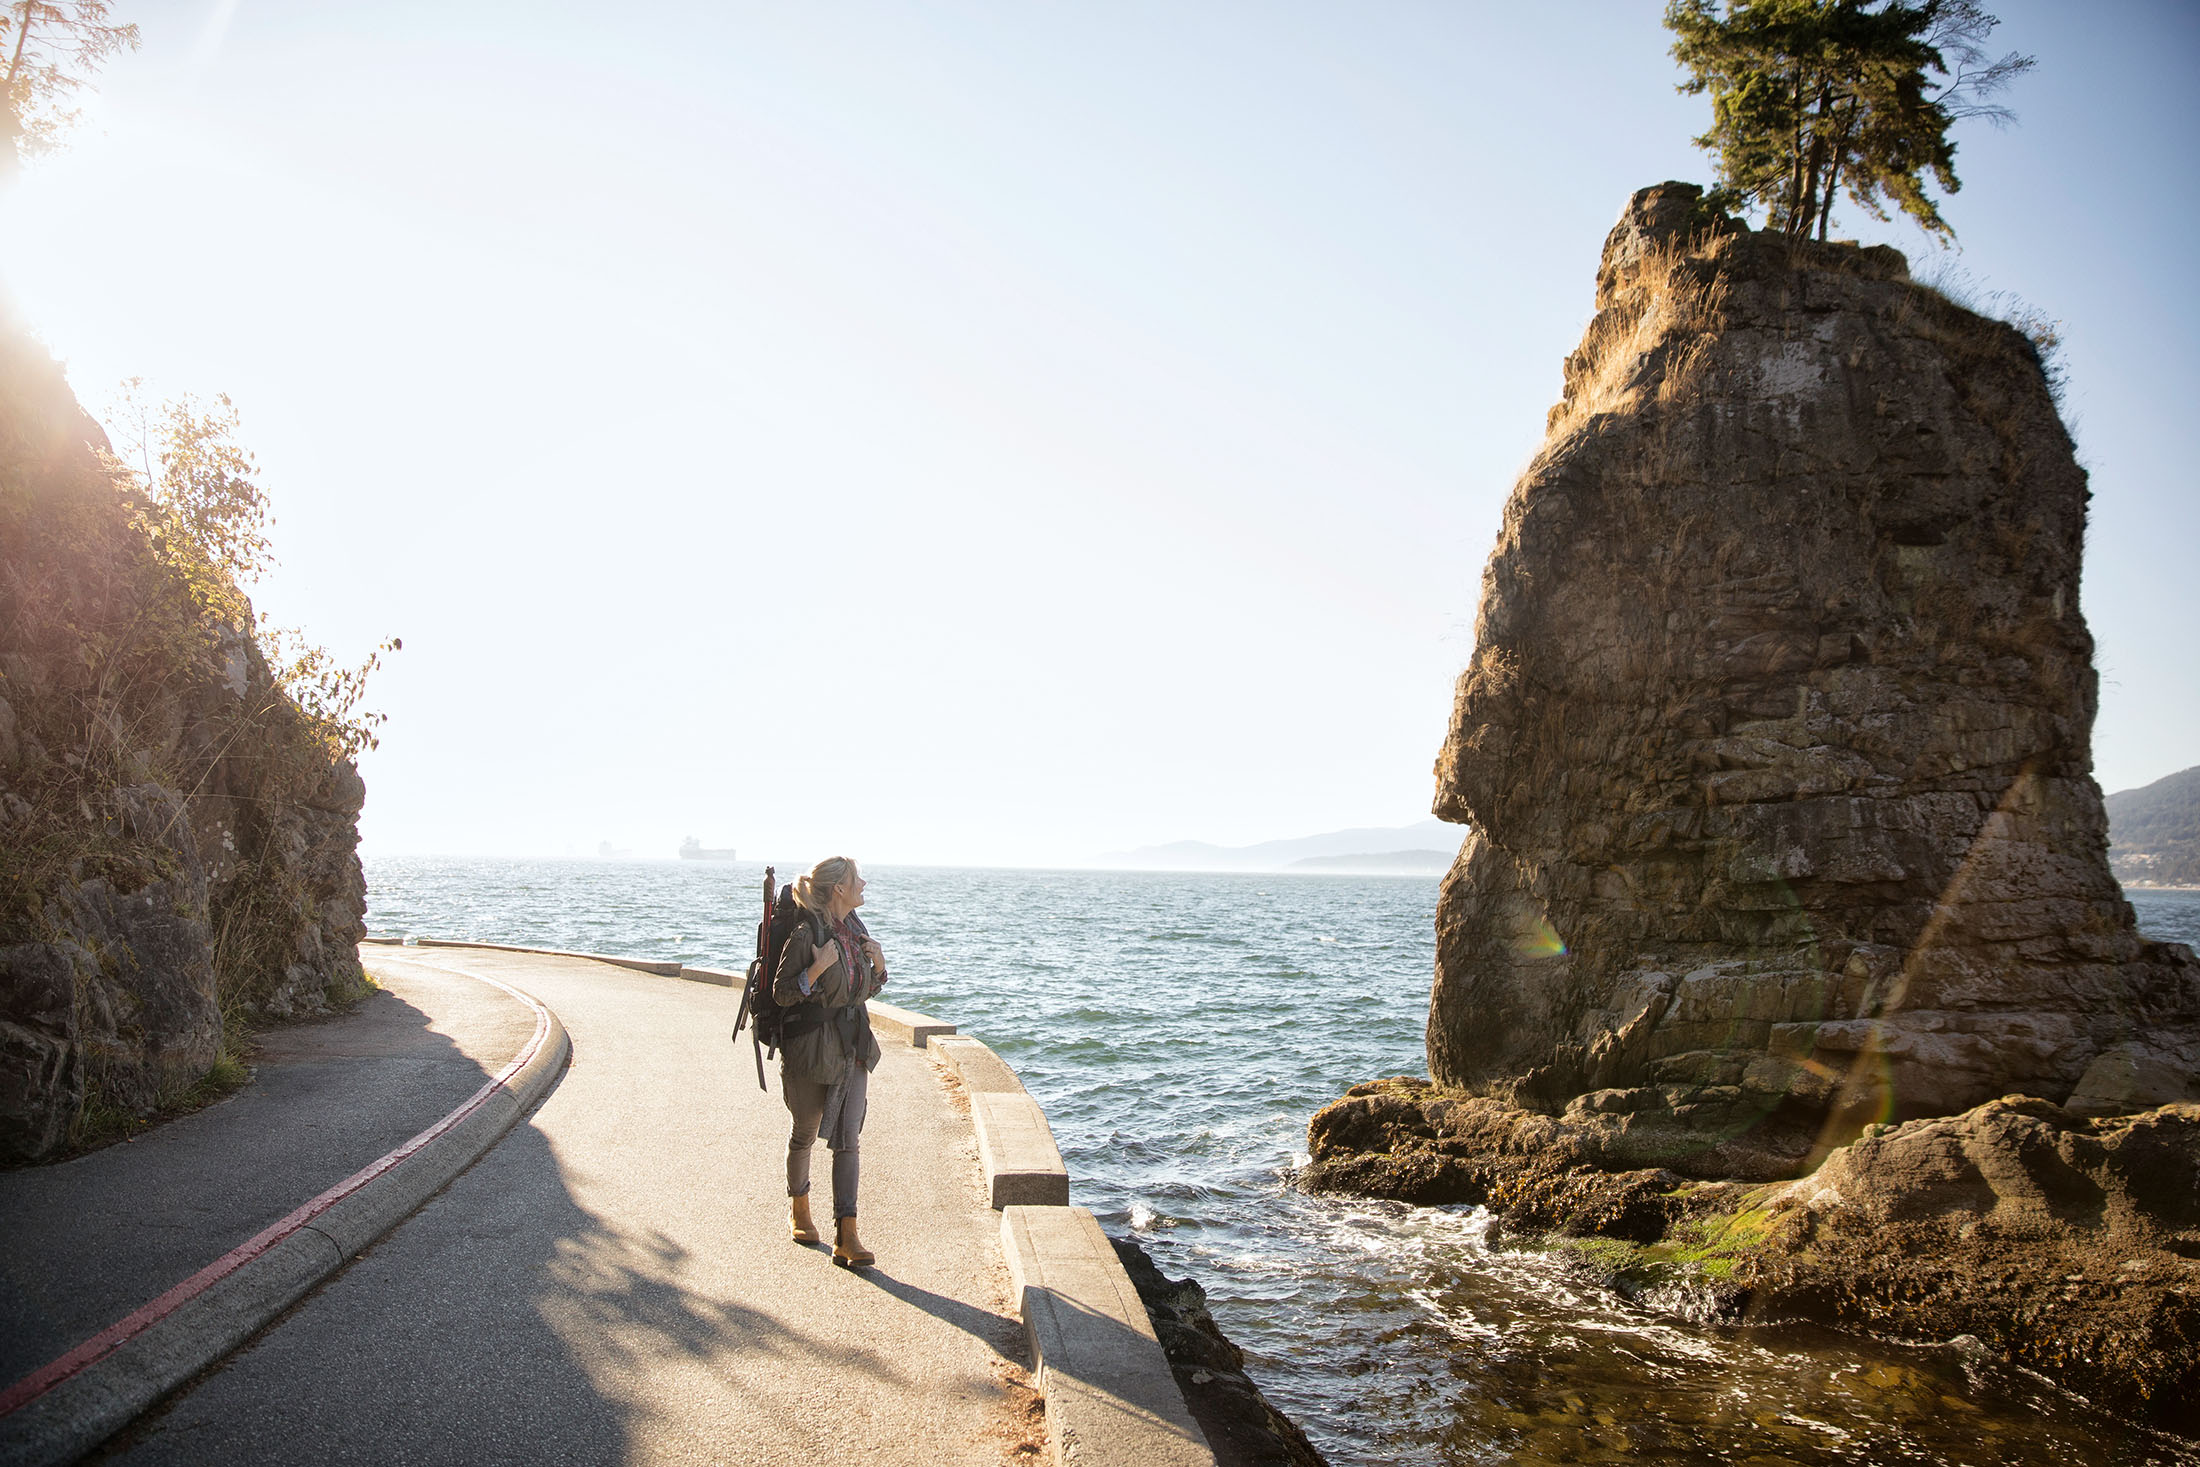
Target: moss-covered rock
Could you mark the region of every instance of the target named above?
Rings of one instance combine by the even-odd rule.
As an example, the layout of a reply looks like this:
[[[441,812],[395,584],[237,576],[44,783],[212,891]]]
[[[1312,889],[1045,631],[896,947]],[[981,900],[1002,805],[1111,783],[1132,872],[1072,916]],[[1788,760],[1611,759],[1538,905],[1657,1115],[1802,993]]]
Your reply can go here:
[[[1667,1169],[1631,1168],[1594,1123],[1536,1114],[1403,1076],[1358,1087],[1314,1117],[1301,1184],[1311,1190],[1490,1206],[1516,1241],[1559,1249],[1629,1296],[1688,1300],[1693,1313],[1744,1323],[1803,1319],[1907,1340],[1963,1338],[2097,1401],[2175,1431],[2200,1434],[2200,1105],[2177,1104],[2126,1117],[2085,1117],[2038,1099],[2008,1096],[1957,1115],[1876,1127],[1794,1182],[1693,1181]]]

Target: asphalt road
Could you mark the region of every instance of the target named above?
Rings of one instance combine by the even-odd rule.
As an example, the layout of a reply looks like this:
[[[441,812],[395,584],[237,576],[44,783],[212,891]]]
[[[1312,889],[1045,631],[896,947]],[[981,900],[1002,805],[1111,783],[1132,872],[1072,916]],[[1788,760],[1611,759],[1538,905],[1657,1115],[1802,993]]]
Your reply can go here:
[[[198,1384],[134,1426],[99,1459],[139,1463],[998,1463],[1013,1437],[1004,1375],[1023,1354],[992,1214],[981,1193],[970,1126],[923,1052],[891,1045],[874,1079],[865,1143],[864,1237],[881,1260],[868,1274],[834,1268],[826,1249],[795,1246],[785,1233],[782,1158],[788,1116],[776,1093],[758,1092],[747,1047],[727,1043],[737,995],[724,989],[573,960],[473,950],[368,948],[366,964],[401,997],[487,972],[532,994],[557,1012],[573,1042],[573,1065],[537,1111],[441,1194]]]
[[[307,1200],[382,1156],[463,1102],[524,1045],[535,1026],[531,1011],[506,993],[456,973],[418,970],[341,1017],[270,1030],[253,1062],[254,1080],[233,1097],[140,1136],[59,1165],[0,1171],[0,1383],[12,1383],[133,1311]]]

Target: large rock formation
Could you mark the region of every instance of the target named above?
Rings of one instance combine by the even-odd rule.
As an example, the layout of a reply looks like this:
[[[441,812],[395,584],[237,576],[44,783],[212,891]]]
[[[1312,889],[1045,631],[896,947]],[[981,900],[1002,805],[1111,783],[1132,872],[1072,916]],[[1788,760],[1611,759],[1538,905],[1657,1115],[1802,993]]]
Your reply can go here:
[[[1791,242],[1706,213],[1693,186],[1670,184],[1638,193],[1607,240],[1591,323],[1540,451],[1515,487],[1485,577],[1476,644],[1438,767],[1437,813],[1473,828],[1443,887],[1427,1055],[1439,1084],[1582,1121],[1616,1163],[1672,1165],[1701,1175],[1784,1176],[1874,1121],[1957,1112],[2014,1091],[2099,1114],[2200,1096],[2200,969],[2189,950],[2143,940],[2105,860],[2107,825],[2089,764],[2096,681],[2078,595],[2087,490],[2030,339],[1911,282],[1897,251]]]
[[[180,572],[140,504],[99,463],[106,436],[80,409],[53,360],[10,323],[0,320],[0,1161],[38,1160],[66,1147],[88,1111],[107,1123],[147,1114],[185,1094],[215,1061],[231,1019],[312,1012],[363,988],[355,944],[363,934],[364,884],[355,849],[363,787],[354,768],[276,686],[250,631],[250,608],[230,584]]]

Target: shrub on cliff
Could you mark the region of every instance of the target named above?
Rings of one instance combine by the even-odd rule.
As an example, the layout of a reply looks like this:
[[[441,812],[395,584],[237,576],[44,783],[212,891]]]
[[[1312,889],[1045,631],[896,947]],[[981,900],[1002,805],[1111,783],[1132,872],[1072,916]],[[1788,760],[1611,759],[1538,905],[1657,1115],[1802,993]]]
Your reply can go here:
[[[133,504],[133,522],[200,612],[217,623],[250,626],[276,685],[304,717],[311,732],[335,757],[351,758],[378,745],[384,715],[361,707],[368,681],[384,652],[401,649],[401,639],[389,638],[357,667],[347,667],[297,629],[273,627],[263,615],[256,622],[242,589],[273,565],[272,546],[265,533],[272,516],[269,500],[257,481],[257,462],[238,440],[239,416],[226,394],[207,406],[188,396],[151,408],[144,399],[142,378],[129,380],[115,412],[127,441],[121,454],[101,448],[99,458]]]

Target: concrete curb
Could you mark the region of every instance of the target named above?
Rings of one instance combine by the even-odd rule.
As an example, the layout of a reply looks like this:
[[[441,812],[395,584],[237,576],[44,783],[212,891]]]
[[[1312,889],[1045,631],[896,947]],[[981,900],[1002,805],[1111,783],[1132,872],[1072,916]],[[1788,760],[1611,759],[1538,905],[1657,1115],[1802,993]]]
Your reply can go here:
[[[919,1049],[926,1048],[932,1040],[956,1034],[956,1025],[872,999],[867,1005],[870,1021],[874,1030]]]
[[[746,975],[725,970],[683,965],[676,976],[689,980],[723,987],[740,988],[745,986]]]
[[[715,968],[694,966],[672,961],[646,959],[500,943],[416,936],[412,938],[370,937],[365,942],[394,945],[413,944],[424,947],[466,948],[571,958],[602,963],[659,976],[676,977],[721,987],[741,988],[745,983],[745,974]],[[947,1032],[953,1032],[953,1025],[946,1025]]]
[[[935,1041],[934,1047],[955,1069],[966,1090],[972,1093],[1024,1093],[1024,1087],[1012,1068],[988,1046],[972,1036],[957,1035]]]
[[[1003,1210],[1002,1246],[1044,1398],[1050,1456],[1064,1467],[1215,1467],[1215,1456],[1186,1404],[1148,1314],[1106,1236],[1089,1210],[1080,1207],[1015,1205]]]
[[[997,1211],[1017,1205],[1069,1206],[1069,1178],[1044,1112],[1038,1101],[1020,1089],[1015,1092],[974,1092],[969,1095],[981,1162],[987,1179],[990,1205]]]
[[[419,946],[478,949],[572,958],[598,962],[659,976],[682,976],[683,965],[677,962],[630,958],[618,956],[478,941],[444,939],[421,936],[410,940]]]
[[[147,1305],[0,1394],[0,1467],[43,1467],[75,1461],[115,1434],[167,1394],[228,1355],[289,1306],[427,1201],[493,1146],[553,1085],[571,1052],[567,1034],[554,1013],[529,995],[494,979],[467,974],[510,993],[536,1011],[537,1030],[520,1054],[467,1101],[411,1140],[323,1193]]]
[[[1012,1205],[1069,1205],[1069,1178],[1042,1107],[1025,1090],[1012,1068],[984,1043],[965,1035],[936,1039],[933,1047],[954,1067],[968,1094],[980,1158],[991,1206],[998,1211]]]

